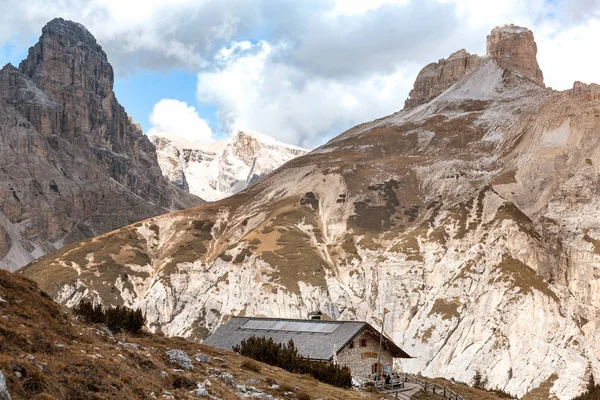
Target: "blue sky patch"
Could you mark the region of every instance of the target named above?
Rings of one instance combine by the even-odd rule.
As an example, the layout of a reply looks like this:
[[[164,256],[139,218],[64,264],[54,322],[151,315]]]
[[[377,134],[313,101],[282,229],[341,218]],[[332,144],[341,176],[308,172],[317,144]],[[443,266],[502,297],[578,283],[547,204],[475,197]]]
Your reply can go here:
[[[201,118],[205,119],[214,132],[218,131],[217,110],[213,105],[198,105],[196,94],[197,75],[184,70],[173,70],[167,73],[147,71],[139,71],[124,78],[119,78],[115,80],[114,90],[118,100],[125,109],[142,127],[145,134],[151,128],[149,117],[154,105],[162,99],[175,99],[183,101],[196,108]]]

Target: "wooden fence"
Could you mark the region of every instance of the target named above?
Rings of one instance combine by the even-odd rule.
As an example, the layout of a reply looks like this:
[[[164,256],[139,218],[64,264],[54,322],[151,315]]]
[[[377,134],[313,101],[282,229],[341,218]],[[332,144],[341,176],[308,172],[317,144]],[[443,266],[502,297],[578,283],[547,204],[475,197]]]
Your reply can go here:
[[[447,387],[429,381],[417,376],[404,374],[397,378],[393,378],[388,384],[384,381],[379,381],[375,382],[375,386],[381,390],[391,392],[404,388],[406,382],[414,383],[420,386],[423,391],[437,394],[451,400],[466,400],[465,398]],[[397,393],[401,395],[401,392]],[[404,398],[406,396],[400,396]]]
[[[457,393],[450,389],[444,386],[434,383],[422,378],[416,376],[410,375],[403,375],[407,382],[415,383],[421,386],[422,390],[428,392],[437,394],[451,400],[467,400]]]

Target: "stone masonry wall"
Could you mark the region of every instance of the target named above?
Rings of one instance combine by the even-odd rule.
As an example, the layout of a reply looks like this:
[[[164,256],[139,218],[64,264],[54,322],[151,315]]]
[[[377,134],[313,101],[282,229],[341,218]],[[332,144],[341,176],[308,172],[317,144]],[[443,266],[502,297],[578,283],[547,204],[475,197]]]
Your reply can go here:
[[[367,332],[366,331],[354,338],[354,345],[351,349],[349,344],[337,355],[337,363],[341,365],[345,365],[350,368],[353,376],[358,377],[370,377],[372,374],[372,365],[377,363],[377,354],[379,346],[379,339]],[[383,345],[381,355],[381,363],[384,367],[388,366],[392,367],[393,363],[393,359],[389,350],[385,349],[385,345]],[[361,347],[360,343],[361,339],[366,339],[366,347]]]

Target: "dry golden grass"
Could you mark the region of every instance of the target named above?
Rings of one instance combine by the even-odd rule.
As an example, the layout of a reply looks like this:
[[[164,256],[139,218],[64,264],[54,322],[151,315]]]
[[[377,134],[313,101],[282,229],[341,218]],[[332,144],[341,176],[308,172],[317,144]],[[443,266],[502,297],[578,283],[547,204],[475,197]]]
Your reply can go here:
[[[61,309],[31,281],[19,275],[0,271],[0,297],[7,301],[0,304],[0,370],[5,374],[12,399],[147,399],[168,393],[179,399],[194,398],[190,391],[198,383],[209,379],[212,384],[206,388],[217,398],[227,400],[240,398],[234,389],[214,376],[227,372],[232,374],[237,384],[246,384],[249,379],[258,380],[253,385],[262,391],[281,398],[284,390],[293,393],[285,398],[294,399],[320,398],[352,400],[383,398],[379,395],[336,388],[319,382],[308,376],[292,374],[278,368],[258,363],[259,368],[248,368],[249,359],[230,352],[216,349],[181,338],[171,338],[145,333],[138,335],[119,334],[111,337],[102,331],[100,326],[87,326],[75,320]],[[193,355],[199,353],[221,358],[225,361],[213,360],[209,363],[194,362],[194,370],[177,373],[164,352],[172,349],[182,349],[193,359]],[[270,388],[275,382],[280,388]]]
[[[454,299],[450,301],[443,299],[436,299],[436,300],[429,314],[430,315],[437,314],[441,315],[443,320],[450,320],[457,317],[461,316],[457,309],[462,305],[459,299]]]
[[[555,375],[551,375],[550,377],[537,388],[533,390],[524,396],[521,400],[556,400],[556,397],[550,395],[550,390],[555,382],[559,377]]]
[[[466,399],[473,400],[494,400],[505,399],[508,397],[502,397],[495,394],[489,391],[474,388],[463,383],[458,383],[450,381],[446,379],[440,378],[434,378],[428,380],[444,386],[452,390]],[[422,397],[422,399],[428,399],[431,397]],[[435,399],[432,396],[431,399]]]

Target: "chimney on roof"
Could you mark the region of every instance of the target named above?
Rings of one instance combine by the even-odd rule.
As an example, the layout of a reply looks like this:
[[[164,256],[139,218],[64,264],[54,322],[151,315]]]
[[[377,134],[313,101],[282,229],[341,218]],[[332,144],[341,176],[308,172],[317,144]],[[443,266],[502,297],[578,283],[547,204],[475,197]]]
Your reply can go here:
[[[328,315],[320,311],[313,311],[308,314],[308,319],[311,320],[333,320]]]

